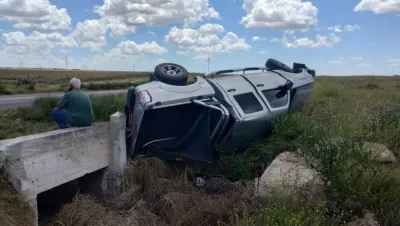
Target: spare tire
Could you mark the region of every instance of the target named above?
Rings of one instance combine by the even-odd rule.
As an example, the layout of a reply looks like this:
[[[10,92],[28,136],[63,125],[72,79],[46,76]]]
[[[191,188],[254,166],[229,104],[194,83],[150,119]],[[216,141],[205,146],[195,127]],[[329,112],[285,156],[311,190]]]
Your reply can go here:
[[[271,70],[280,70],[288,72],[293,73],[293,71],[290,67],[283,63],[277,60],[273,59],[268,59],[265,65],[265,66]]]
[[[169,63],[164,63],[156,66],[153,75],[151,75],[151,76],[155,77],[150,79],[155,79],[159,81],[170,85],[183,86],[187,84],[188,78],[188,71],[182,66],[177,64]]]

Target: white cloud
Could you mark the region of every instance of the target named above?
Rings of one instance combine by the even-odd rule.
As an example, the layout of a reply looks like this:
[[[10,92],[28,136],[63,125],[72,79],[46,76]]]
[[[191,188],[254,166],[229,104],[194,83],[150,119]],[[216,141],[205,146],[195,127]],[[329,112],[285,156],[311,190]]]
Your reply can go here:
[[[267,51],[258,51],[258,54],[267,54]]]
[[[357,64],[357,66],[362,67],[367,67],[372,66],[372,64],[367,62],[364,62]]]
[[[145,42],[141,44],[137,44],[133,41],[124,41],[119,43],[115,49],[119,49],[122,54],[127,55],[134,55],[149,54],[158,55],[163,54],[168,52],[166,48],[164,47],[159,46],[155,41],[149,42]]]
[[[201,27],[197,30],[186,28],[180,29],[174,26],[165,37],[164,42],[172,44],[177,44],[184,51],[188,52],[192,52],[196,54],[195,59],[201,59],[213,53],[223,53],[232,52],[240,50],[246,50],[252,48],[246,43],[245,39],[239,37],[235,34],[231,32],[226,33],[222,38],[219,37],[215,34],[210,34],[210,32],[205,32]]]
[[[332,33],[328,35],[330,36],[329,37],[332,43],[339,43],[341,40],[341,38],[337,36],[333,33]]]
[[[294,34],[295,32],[296,31],[290,30],[284,30],[284,34]]]
[[[254,36],[252,39],[253,42],[259,41],[262,39],[258,36]]]
[[[361,57],[352,57],[352,59],[358,61],[363,60],[363,58]]]
[[[354,11],[371,11],[375,13],[376,14],[400,14],[400,1],[396,0],[361,0],[354,9]]]
[[[337,33],[343,32],[343,30],[349,32],[351,32],[357,30],[361,30],[361,27],[359,25],[355,24],[353,25],[347,25],[343,27],[343,28],[342,30],[341,25],[337,25],[328,27],[327,29]]]
[[[71,20],[65,8],[59,9],[54,5],[53,5],[47,0],[2,0],[0,3],[0,19],[7,21],[14,22],[14,27],[22,29],[22,28],[26,28],[42,30],[52,30],[69,29],[71,25]]]
[[[219,18],[219,13],[213,8],[209,6],[208,0],[185,1],[179,0],[131,0],[103,0],[104,4],[95,6],[93,10],[103,18],[114,18],[127,27],[154,26],[158,26],[176,23],[183,24],[186,26],[200,22],[207,18]]]
[[[33,68],[65,68],[65,57],[56,57],[52,55],[10,55],[0,50],[0,60],[3,65],[14,67],[20,67],[22,62],[22,67]],[[68,68],[78,68],[79,61],[72,57],[68,57]]]
[[[291,40],[287,40],[289,39],[284,35],[282,40],[281,41],[284,45],[285,47],[290,48],[300,48],[305,47],[312,48],[323,47],[327,47],[331,46],[336,43],[340,42],[341,38],[332,33],[328,36],[322,36],[317,34],[315,40],[311,40],[307,38],[301,38],[297,39],[294,35]]]
[[[345,62],[341,60],[332,60],[327,62],[329,63],[327,64],[341,65],[345,64]]]
[[[72,53],[72,51],[71,50],[59,49],[58,48],[59,52],[64,53]]]
[[[273,38],[269,41],[272,42],[279,42],[282,41],[278,38]]]
[[[390,66],[396,67],[400,66],[400,58],[396,59],[389,59],[385,61],[389,63],[392,65]]]
[[[334,32],[338,32],[339,33],[343,31],[344,30],[342,30],[340,25],[335,25],[337,26],[332,26],[328,27],[328,30],[333,30]]]
[[[400,63],[400,59],[390,59],[385,61],[388,61],[386,62],[393,63]]]
[[[107,28],[103,22],[99,20],[87,20],[83,22],[84,23],[79,22],[76,27],[76,30],[70,35],[73,37],[78,41],[81,47],[88,48],[92,50],[100,50],[106,43],[106,36]]]
[[[346,25],[344,29],[349,32],[351,32],[357,30],[361,30],[361,27],[360,26],[355,24],[356,25]]]
[[[8,54],[17,55],[49,55],[52,49],[56,47],[76,47],[77,43],[72,37],[68,36],[64,36],[59,33],[52,33],[46,34],[35,31],[31,34],[27,36],[23,33],[18,31],[19,32],[2,33],[3,38],[4,48]]]
[[[188,56],[189,55],[189,51],[185,50],[183,51],[177,51],[176,54],[180,56]]]
[[[311,28],[316,26],[318,22],[317,18],[318,10],[311,2],[303,2],[300,0],[244,0],[242,7],[246,12],[246,16],[242,17],[241,23],[245,25],[248,28],[284,29],[291,30],[301,30]]]
[[[207,60],[209,56],[210,55],[206,54],[202,53],[203,54],[196,54],[193,58],[193,59],[198,60]]]
[[[167,53],[169,51],[165,47],[159,46],[155,41],[149,42],[145,42],[141,44],[137,44],[136,42],[132,41],[124,41],[119,43],[116,47],[101,55],[95,55],[93,58],[93,62],[96,64],[106,64],[109,62],[116,62],[120,61],[123,62],[127,62],[131,61],[137,57],[145,55],[159,55]]]
[[[207,34],[211,35],[215,34],[214,35],[222,33],[224,31],[224,27],[222,25],[216,24],[212,24],[208,23],[203,25],[199,28],[199,32],[203,34]]]

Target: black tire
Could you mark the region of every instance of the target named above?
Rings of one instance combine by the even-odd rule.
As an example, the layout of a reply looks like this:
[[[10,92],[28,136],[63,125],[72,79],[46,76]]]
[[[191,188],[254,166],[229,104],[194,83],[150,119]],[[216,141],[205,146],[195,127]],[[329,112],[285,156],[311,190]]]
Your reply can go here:
[[[185,68],[180,65],[171,63],[162,63],[164,64],[160,64],[155,67],[154,76],[158,81],[171,85],[182,86],[186,85],[188,80],[188,72]]]
[[[268,59],[265,65],[265,66],[271,70],[280,70],[288,72],[293,73],[293,71],[290,67],[283,63],[277,60],[273,59]]]

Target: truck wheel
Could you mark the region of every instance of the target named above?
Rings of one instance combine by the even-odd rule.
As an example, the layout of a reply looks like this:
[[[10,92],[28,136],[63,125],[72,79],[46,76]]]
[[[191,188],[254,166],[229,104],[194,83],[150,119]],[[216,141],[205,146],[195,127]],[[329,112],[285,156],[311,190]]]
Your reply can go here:
[[[280,70],[288,72],[293,73],[293,71],[290,67],[283,63],[277,60],[273,59],[268,59],[265,65],[267,65],[265,66],[271,70]]]
[[[171,63],[164,63],[156,66],[155,69],[154,74],[153,74],[155,79],[159,81],[170,85],[182,86],[186,85],[186,84],[188,80],[188,72],[185,68],[180,65]]]

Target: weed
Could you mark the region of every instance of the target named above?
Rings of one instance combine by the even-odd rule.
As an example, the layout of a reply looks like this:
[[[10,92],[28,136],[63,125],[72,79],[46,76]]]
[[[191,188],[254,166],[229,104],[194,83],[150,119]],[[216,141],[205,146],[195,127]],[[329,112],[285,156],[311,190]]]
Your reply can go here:
[[[399,188],[400,184],[395,179],[387,167],[371,161],[369,153],[362,149],[362,145],[359,145],[351,140],[342,138],[338,139],[329,138],[327,129],[318,125],[316,126],[311,126],[311,130],[307,131],[308,142],[307,146],[303,148],[310,164],[321,174],[325,189],[325,193],[329,201],[329,213],[337,215],[342,214],[342,220],[349,220],[354,215],[362,215],[363,210],[370,210],[375,213],[382,225],[394,225],[398,223],[400,219],[398,216],[400,209],[400,193]]]
[[[380,88],[377,84],[369,83],[364,87],[367,89],[376,89]]]
[[[2,158],[0,161],[0,225],[15,226],[30,226],[35,219],[33,210],[31,208],[28,203],[26,203],[23,197],[17,193],[10,183],[7,181],[6,171],[5,171],[9,164],[7,160]]]
[[[299,114],[291,114],[274,120],[272,124],[272,135],[267,139],[255,142],[242,154],[225,155],[220,158],[220,165],[228,170],[229,177],[241,180],[247,180],[252,178],[255,176],[260,176],[277,155],[284,151],[294,151],[299,147],[298,142],[298,138],[302,135],[303,131],[302,125],[300,123],[303,116]]]
[[[0,122],[0,139],[5,139],[35,133],[44,132],[57,129],[57,124],[55,123],[51,113],[53,108],[56,107],[60,98],[50,97],[52,98],[42,98],[35,100],[31,107],[21,107],[17,109],[10,109],[2,112],[2,118]],[[126,96],[122,95],[111,95],[113,96],[91,97],[94,114],[95,122],[108,121],[110,116],[117,111],[124,111]]]
[[[30,91],[35,91],[36,89],[36,84],[35,83],[31,83],[27,85],[27,89]]]
[[[19,77],[17,80],[16,86],[18,87],[24,85],[30,85],[35,84],[35,82],[33,78],[31,76],[29,72],[28,75],[23,77]]]
[[[0,95],[7,95],[11,94],[11,92],[7,90],[5,86],[2,84],[0,84]]]

